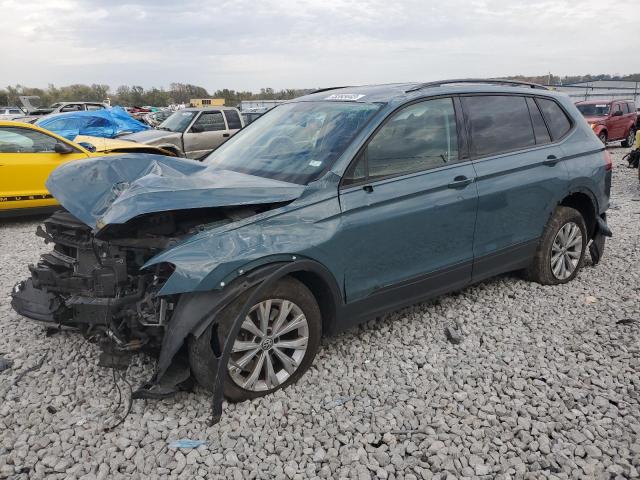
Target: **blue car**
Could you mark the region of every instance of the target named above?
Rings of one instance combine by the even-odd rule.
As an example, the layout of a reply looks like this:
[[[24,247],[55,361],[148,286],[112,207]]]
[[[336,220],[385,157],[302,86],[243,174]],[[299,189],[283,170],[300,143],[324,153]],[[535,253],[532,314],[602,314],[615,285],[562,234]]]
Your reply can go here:
[[[157,373],[136,395],[153,399],[174,393],[191,377],[213,392],[213,420],[219,419],[223,395],[234,402],[257,397],[294,383],[311,365],[323,335],[331,335],[379,314],[455,290],[504,272],[521,271],[530,280],[547,285],[567,283],[578,275],[588,250],[594,264],[600,260],[609,231],[606,222],[612,167],[608,153],[568,97],[533,84],[493,80],[459,80],[442,82],[336,88],[317,92],[278,106],[253,122],[199,163],[184,159],[138,154],[67,163],[53,172],[46,186],[67,210],[51,216],[36,233],[54,246],[13,290],[12,308],[23,315],[49,324],[75,327],[104,346],[103,366],[125,365],[130,353],[145,350],[158,353]]]

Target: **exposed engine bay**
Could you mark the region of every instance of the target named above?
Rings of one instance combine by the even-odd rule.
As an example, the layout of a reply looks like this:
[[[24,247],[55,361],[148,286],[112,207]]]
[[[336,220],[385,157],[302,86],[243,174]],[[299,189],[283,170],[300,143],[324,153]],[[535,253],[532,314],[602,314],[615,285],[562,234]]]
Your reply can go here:
[[[101,358],[101,365],[114,367],[118,365],[117,353],[143,351],[157,353],[179,296],[158,297],[157,293],[173,271],[173,265],[163,263],[141,271],[147,260],[192,234],[239,220],[269,209],[272,205],[201,209],[165,212],[143,215],[121,225],[111,225],[95,234],[89,227],[66,211],[55,212],[35,233],[54,249],[42,255],[37,265],[28,265],[32,276],[15,286],[12,293],[12,305],[17,312],[52,327],[70,327],[79,329],[85,337],[100,344],[107,355]]]

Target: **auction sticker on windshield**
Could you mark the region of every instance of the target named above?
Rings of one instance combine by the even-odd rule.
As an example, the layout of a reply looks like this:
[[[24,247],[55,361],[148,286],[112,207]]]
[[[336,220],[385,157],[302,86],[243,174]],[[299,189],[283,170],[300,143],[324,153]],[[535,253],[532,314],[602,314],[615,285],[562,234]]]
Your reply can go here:
[[[325,100],[348,100],[352,101],[361,99],[366,95],[362,94],[355,94],[344,93],[340,94],[333,94],[325,98]]]

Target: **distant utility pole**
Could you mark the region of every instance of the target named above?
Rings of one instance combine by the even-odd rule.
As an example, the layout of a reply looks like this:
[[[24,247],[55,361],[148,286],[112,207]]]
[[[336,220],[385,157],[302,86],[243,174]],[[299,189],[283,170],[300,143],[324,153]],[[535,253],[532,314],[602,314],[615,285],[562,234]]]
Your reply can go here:
[[[552,76],[551,72],[549,72],[548,77],[548,85],[551,85],[551,80]]]

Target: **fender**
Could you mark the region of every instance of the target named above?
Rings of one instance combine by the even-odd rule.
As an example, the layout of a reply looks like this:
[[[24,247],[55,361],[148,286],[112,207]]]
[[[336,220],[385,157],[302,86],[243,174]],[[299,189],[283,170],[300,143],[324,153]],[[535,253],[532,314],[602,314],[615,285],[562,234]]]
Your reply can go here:
[[[604,131],[608,138],[608,133],[607,129],[605,125],[597,125],[592,129],[596,136],[597,136],[603,131]]]

